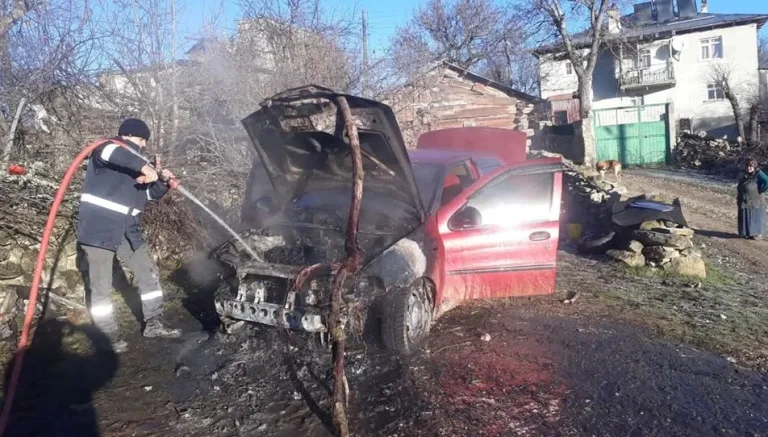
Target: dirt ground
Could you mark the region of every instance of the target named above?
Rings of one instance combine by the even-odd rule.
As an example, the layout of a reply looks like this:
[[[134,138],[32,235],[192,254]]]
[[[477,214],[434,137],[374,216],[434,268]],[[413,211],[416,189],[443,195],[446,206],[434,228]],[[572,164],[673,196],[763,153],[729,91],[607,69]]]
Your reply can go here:
[[[768,353],[765,323],[768,307],[765,303],[768,242],[736,240],[734,185],[690,174],[666,171],[628,171],[624,179],[631,193],[650,192],[681,198],[690,225],[698,230],[696,240],[708,260],[709,278],[701,282],[623,269],[599,259],[576,255],[567,244],[560,248],[558,295],[478,303],[459,307],[439,320],[422,352],[406,360],[394,358],[375,345],[353,347],[348,354],[348,376],[351,389],[350,422],[356,436],[525,436],[768,435]],[[99,340],[99,332],[51,318],[40,325],[27,358],[8,436],[324,436],[330,434],[328,352],[310,336],[249,326],[232,335],[202,331],[199,326],[213,327],[209,297],[204,290],[178,288],[169,304],[168,316],[188,330],[184,338],[176,341],[146,341],[137,335],[136,324],[127,308],[122,309],[131,349],[123,355],[94,354],[87,345]],[[560,303],[566,294],[579,291],[581,297],[572,305]]]

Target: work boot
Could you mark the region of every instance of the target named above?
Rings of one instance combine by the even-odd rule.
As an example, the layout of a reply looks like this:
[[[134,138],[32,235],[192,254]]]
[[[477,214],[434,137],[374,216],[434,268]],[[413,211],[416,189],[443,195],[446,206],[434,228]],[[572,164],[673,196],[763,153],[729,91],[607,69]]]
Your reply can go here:
[[[177,338],[181,336],[181,329],[174,329],[167,327],[159,317],[153,317],[146,321],[146,323],[143,332],[144,337],[153,338],[157,337],[168,338]]]

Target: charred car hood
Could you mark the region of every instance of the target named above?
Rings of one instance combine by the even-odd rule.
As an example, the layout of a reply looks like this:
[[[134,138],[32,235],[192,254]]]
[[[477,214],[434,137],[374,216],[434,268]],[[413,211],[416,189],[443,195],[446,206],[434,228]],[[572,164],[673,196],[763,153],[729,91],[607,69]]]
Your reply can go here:
[[[335,100],[342,95],[346,98],[356,122],[362,148],[364,171],[364,197],[387,198],[393,201],[388,207],[399,209],[398,213],[410,216],[410,222],[417,225],[424,221],[424,210],[402,136],[391,108],[381,103],[353,96],[340,94],[318,86],[305,86],[280,93],[261,103],[262,108],[241,120],[277,193],[279,203],[289,204],[312,192],[343,192],[345,196],[351,196],[352,176],[351,150],[346,138],[343,116]]]

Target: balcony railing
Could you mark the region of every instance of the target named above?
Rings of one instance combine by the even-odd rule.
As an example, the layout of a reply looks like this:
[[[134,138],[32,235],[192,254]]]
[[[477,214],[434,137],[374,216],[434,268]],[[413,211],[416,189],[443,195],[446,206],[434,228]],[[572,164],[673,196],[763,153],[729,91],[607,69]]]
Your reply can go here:
[[[674,71],[671,64],[666,66],[634,69],[624,72],[621,77],[621,84],[622,88],[629,88],[666,85],[675,85],[675,80]]]

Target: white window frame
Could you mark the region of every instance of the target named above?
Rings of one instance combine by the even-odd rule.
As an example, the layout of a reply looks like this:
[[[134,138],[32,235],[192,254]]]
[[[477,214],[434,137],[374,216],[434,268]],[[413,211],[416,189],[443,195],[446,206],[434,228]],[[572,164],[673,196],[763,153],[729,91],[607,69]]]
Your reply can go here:
[[[706,38],[700,40],[699,51],[699,59],[702,61],[708,61],[720,59],[724,59],[724,49],[723,40],[722,36],[718,36],[714,37]],[[716,52],[715,47],[719,46],[719,56],[713,56]],[[704,54],[706,48],[706,56]]]
[[[725,100],[725,95],[723,87],[715,83],[708,83],[706,90],[706,101],[713,102],[722,101],[720,100]],[[722,93],[720,98],[718,96],[718,89]],[[713,92],[714,98],[710,98],[710,92]]]
[[[573,66],[571,62],[569,61],[565,63],[566,74],[568,75],[572,75],[573,73]]]

